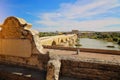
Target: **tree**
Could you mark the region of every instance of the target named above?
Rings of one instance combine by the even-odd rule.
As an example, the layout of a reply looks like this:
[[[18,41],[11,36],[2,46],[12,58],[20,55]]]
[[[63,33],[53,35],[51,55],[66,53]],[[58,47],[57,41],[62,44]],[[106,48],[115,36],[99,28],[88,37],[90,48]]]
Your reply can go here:
[[[120,40],[119,38],[118,43],[120,46]]]

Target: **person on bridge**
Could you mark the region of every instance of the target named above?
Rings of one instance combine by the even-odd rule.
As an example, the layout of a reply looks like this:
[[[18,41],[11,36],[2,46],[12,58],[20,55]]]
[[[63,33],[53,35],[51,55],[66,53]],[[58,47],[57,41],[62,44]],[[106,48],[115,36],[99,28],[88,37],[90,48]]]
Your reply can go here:
[[[77,49],[77,55],[79,55],[80,51],[80,49]]]

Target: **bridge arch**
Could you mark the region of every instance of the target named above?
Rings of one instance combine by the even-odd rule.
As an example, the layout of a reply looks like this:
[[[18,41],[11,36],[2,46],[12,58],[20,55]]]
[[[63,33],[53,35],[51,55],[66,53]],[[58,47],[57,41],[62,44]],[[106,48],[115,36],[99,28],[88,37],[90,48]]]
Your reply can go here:
[[[54,40],[52,43],[52,46],[55,46],[56,44],[56,42]]]
[[[66,38],[66,42],[69,41],[69,38]]]
[[[63,43],[64,41],[62,38],[60,42]]]

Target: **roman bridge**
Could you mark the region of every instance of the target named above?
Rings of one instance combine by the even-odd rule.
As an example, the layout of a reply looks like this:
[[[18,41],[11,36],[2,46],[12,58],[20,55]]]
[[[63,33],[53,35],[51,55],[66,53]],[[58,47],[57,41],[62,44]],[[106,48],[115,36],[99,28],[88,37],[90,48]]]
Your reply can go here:
[[[64,47],[60,46],[63,44],[73,45],[78,37],[75,34],[63,35],[54,36],[46,37],[39,38],[38,34],[34,31],[30,29],[32,25],[28,23],[23,19],[11,16],[11,17],[6,18],[2,25],[0,25],[0,80],[51,80],[84,80],[82,79],[89,80],[120,80],[120,75],[119,77],[120,71],[120,51],[109,50],[89,49],[82,48]],[[80,50],[80,55],[78,51],[78,50]],[[42,45],[47,45],[43,47]],[[54,46],[56,45],[61,45],[59,46]],[[43,71],[42,72],[42,73],[39,72]]]
[[[74,46],[76,44],[77,36],[76,34],[68,34],[66,35],[59,35],[55,36],[41,37],[40,39],[41,45],[55,46]]]

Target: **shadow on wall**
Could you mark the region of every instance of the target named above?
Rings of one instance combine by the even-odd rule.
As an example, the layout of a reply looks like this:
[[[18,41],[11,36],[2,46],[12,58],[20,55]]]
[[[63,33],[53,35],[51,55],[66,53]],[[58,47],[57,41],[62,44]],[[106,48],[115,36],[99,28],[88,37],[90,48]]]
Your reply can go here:
[[[63,43],[64,42],[62,38],[61,43]]]
[[[52,43],[52,46],[56,46],[56,42],[54,40]]]

